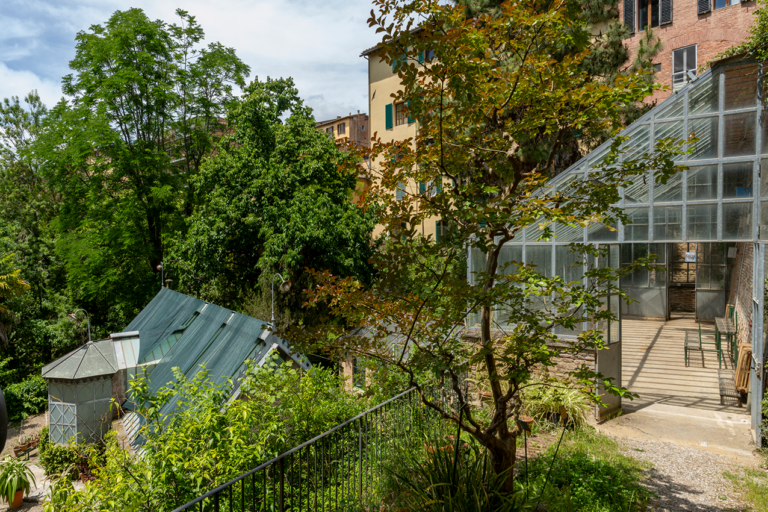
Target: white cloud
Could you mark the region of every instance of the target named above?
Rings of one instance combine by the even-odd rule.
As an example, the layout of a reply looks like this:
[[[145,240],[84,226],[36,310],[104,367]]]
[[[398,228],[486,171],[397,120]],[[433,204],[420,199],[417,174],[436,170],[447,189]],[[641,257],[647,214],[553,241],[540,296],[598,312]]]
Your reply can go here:
[[[380,38],[366,23],[371,7],[370,0],[232,0],[189,0],[182,2],[166,0],[21,0],[1,0],[11,7],[0,20],[13,36],[0,37],[0,65],[4,62],[20,74],[13,83],[0,82],[0,98],[11,94],[22,95],[29,91],[15,89],[20,86],[33,81],[25,72],[38,76],[40,84],[58,84],[61,76],[68,73],[67,63],[74,56],[75,34],[95,23],[104,23],[115,10],[142,7],[150,18],[176,23],[175,9],[181,6],[196,18],[206,32],[206,42],[218,41],[227,46],[234,47],[237,53],[251,68],[251,77],[293,77],[302,97],[315,110],[317,119],[325,119],[357,111],[367,111],[367,62],[359,56],[360,52],[376,43]]]
[[[18,96],[23,99],[31,90],[37,90],[43,102],[50,107],[59,101],[63,97],[60,84],[41,78],[30,71],[24,70],[14,70],[9,68],[0,61],[0,98],[8,98],[11,96]]]

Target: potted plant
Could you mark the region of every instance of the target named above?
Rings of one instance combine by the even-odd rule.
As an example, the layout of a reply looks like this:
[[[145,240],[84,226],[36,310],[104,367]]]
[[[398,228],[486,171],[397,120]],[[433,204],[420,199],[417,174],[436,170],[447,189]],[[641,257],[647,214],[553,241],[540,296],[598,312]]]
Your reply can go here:
[[[9,504],[10,508],[17,508],[21,506],[22,500],[24,494],[29,494],[32,485],[36,485],[33,473],[27,464],[23,461],[7,456],[0,463],[0,499],[5,499]]]

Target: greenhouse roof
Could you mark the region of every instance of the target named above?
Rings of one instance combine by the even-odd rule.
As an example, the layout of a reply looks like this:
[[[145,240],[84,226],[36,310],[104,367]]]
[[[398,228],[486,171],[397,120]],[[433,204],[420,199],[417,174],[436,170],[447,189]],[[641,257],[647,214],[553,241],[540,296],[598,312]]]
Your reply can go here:
[[[114,374],[118,369],[116,356],[110,339],[94,342],[89,342],[55,361],[43,367],[42,376],[47,379],[78,380],[110,375]]]
[[[674,175],[665,184],[655,183],[652,174],[621,191],[620,205],[633,223],[611,230],[597,223],[584,228],[564,225],[554,225],[555,239],[539,241],[540,229],[535,223],[519,233],[509,245],[552,244],[578,242],[654,242],[753,241],[768,235],[764,227],[768,222],[768,184],[761,186],[760,168],[768,163],[760,157],[768,152],[768,116],[762,116],[763,102],[760,86],[762,71],[760,63],[737,58],[719,62],[626,128],[621,134],[630,138],[623,146],[621,160],[636,159],[654,150],[654,142],[666,138],[682,140],[693,134],[699,140],[689,145],[690,153],[677,157],[677,163],[686,165],[688,169]],[[608,154],[611,141],[607,141],[551,181],[553,187],[563,186],[573,179],[586,178],[588,171],[601,163]]]

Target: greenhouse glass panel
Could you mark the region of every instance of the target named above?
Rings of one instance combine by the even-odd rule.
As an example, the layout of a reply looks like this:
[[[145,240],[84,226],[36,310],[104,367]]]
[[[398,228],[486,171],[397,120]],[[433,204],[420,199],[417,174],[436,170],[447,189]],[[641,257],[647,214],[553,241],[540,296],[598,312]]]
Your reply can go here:
[[[687,196],[689,200],[704,200],[717,198],[717,184],[718,170],[717,165],[709,165],[701,167],[691,167],[688,171],[688,187]]]
[[[649,180],[647,176],[638,176],[634,178],[634,182],[626,188],[624,194],[625,202],[629,204],[636,204],[638,203],[645,204],[649,203],[650,193]]]
[[[718,111],[718,104],[719,100],[718,96],[719,88],[719,74],[713,73],[704,79],[689,91],[689,115],[706,114]]]
[[[693,151],[688,156],[688,160],[697,160],[717,158],[718,152],[718,117],[709,117],[698,119],[690,119],[688,123],[689,131],[689,136],[699,139],[693,143]]]
[[[760,198],[768,198],[768,159],[763,159],[765,160],[761,160],[760,167],[760,173],[761,177],[767,177],[761,180],[761,191]]]
[[[658,141],[669,138],[677,141],[685,138],[683,130],[683,121],[674,121],[670,122],[657,122],[655,125],[655,140]],[[672,159],[676,161],[682,159],[684,155],[677,155]]]
[[[544,235],[546,227],[550,226],[543,218],[539,218],[539,219],[530,225],[526,226],[525,237],[526,241],[532,242],[537,241]]]
[[[663,202],[682,201],[682,190],[683,172],[678,172],[668,178],[667,183],[664,184],[660,183],[654,183],[654,202]]]
[[[536,272],[546,277],[552,277],[552,262],[551,258],[552,254],[552,245],[526,245],[526,263],[536,266]]]
[[[710,289],[710,266],[706,265],[698,265],[696,271],[696,289]]]
[[[725,125],[724,134],[725,140],[723,152],[723,157],[732,157],[754,155],[756,139],[755,134],[756,115],[753,111],[747,113],[735,114],[724,116],[724,121]]]
[[[518,266],[509,262],[523,262],[522,251],[522,245],[504,245],[501,249],[498,260],[497,273],[507,275],[511,275],[517,272]]]
[[[723,239],[734,240],[743,240],[752,238],[752,203],[723,203]]]
[[[636,160],[644,154],[648,153],[650,149],[650,126],[648,125],[641,126],[630,135],[629,134],[630,140],[622,147],[624,161]]]
[[[659,112],[655,115],[655,119],[663,119],[681,117],[683,116],[684,102],[684,95],[677,95],[677,99],[673,100],[669,105],[665,107]]]
[[[654,216],[653,234],[654,240],[663,241],[676,241],[682,239],[682,206],[667,206],[663,207],[654,207],[653,218]]]
[[[645,207],[646,208],[630,208],[626,209],[626,213],[631,223],[624,226],[625,241],[646,241],[649,237],[649,208]]]
[[[593,242],[598,241],[618,241],[618,231],[616,231],[614,225],[612,229],[601,223],[597,223],[589,226],[587,232],[588,241]]]
[[[556,246],[556,251],[555,255],[556,259],[555,268],[556,266],[556,275],[561,276],[566,284],[574,282],[579,282],[576,284],[581,284],[584,273],[583,268],[583,255],[577,251],[573,251],[569,246]]]
[[[636,244],[626,243],[621,245],[621,261],[622,267],[630,267],[637,259],[647,257],[648,255],[648,244]],[[621,279],[621,286],[647,287],[649,282],[649,273],[647,268],[639,268]]]
[[[723,198],[752,198],[753,161],[741,163],[729,164],[723,164]]]
[[[760,214],[759,237],[763,240],[768,239],[768,201],[762,201],[760,207]]]
[[[717,204],[691,205],[690,203],[687,208],[687,231],[689,240],[717,240]]]
[[[761,128],[762,136],[762,154],[768,154],[768,114],[766,111],[762,111],[761,115],[761,119],[762,129]]]
[[[557,241],[562,242],[582,242],[583,238],[584,228],[580,226],[571,226],[561,223],[557,223],[555,227],[555,233]]]
[[[659,266],[666,267],[666,244],[662,243],[655,243],[653,244],[649,244],[649,255],[655,255],[655,261]],[[657,270],[649,270],[649,287],[666,287],[666,270]]]
[[[725,77],[724,92],[724,111],[755,107],[757,100],[757,89],[758,67],[756,63],[752,63],[742,65],[729,67],[724,70]]]
[[[475,284],[476,280],[475,275],[480,272],[485,272],[485,267],[486,255],[478,248],[471,248],[470,269],[470,273],[471,283]]]

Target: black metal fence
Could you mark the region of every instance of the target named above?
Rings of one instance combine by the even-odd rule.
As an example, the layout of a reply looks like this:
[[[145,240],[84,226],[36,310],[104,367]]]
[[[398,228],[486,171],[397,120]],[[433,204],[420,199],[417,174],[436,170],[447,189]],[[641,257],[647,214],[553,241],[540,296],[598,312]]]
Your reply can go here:
[[[398,448],[415,440],[416,436],[435,436],[448,427],[433,410],[424,406],[417,391],[413,388],[380,404],[191,501],[173,511],[254,512],[280,512],[356,510],[363,504],[370,504],[375,500],[377,487],[386,475],[386,468]],[[435,398],[448,405],[453,398],[441,389]]]

